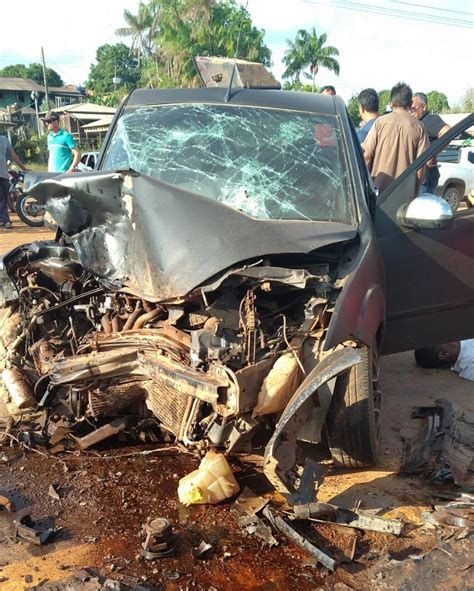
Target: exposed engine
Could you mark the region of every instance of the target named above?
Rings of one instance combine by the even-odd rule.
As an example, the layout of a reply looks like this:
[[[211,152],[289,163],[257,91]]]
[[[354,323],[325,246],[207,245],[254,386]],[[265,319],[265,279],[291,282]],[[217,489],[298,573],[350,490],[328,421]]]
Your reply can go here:
[[[212,445],[231,451],[243,445],[258,426],[270,423],[285,406],[318,356],[330,315],[334,292],[334,270],[328,262],[308,259],[304,266],[286,268],[266,259],[249,266],[231,270],[182,298],[166,302],[151,302],[122,291],[107,291],[79,263],[72,248],[50,243],[22,248],[9,259],[6,268],[18,294],[11,302],[0,328],[0,354],[3,359],[3,397],[16,413],[42,411],[42,422],[37,435],[51,445],[89,447],[108,436],[125,431],[142,439],[159,436],[168,441],[174,439],[197,451]]]

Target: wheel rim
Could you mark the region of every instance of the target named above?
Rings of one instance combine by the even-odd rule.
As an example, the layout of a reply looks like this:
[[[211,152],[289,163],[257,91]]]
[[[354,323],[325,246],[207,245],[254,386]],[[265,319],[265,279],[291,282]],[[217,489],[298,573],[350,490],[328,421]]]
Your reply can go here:
[[[44,216],[44,206],[38,203],[34,197],[28,197],[22,201],[21,208],[22,212],[25,217],[35,222],[40,221]]]
[[[456,189],[450,189],[445,192],[444,198],[448,203],[451,207],[454,212],[459,206],[460,201],[459,194]]]

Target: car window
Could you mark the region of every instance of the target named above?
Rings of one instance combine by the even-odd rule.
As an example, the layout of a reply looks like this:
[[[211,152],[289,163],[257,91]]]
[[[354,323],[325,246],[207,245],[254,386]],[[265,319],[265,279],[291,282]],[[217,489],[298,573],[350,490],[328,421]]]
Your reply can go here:
[[[354,223],[354,209],[346,159],[338,119],[333,116],[265,108],[199,104],[180,104],[128,109],[118,122],[101,166],[105,169],[129,168],[216,200],[256,218],[308,220],[327,220]]]
[[[86,161],[87,163],[87,156],[88,158],[87,154],[86,154],[82,155],[82,156],[80,160],[81,163],[87,166]]]
[[[449,146],[440,152],[437,156],[438,162],[457,163],[460,161],[460,150],[458,146]]]
[[[469,151],[468,156],[468,161],[473,164],[474,164],[474,151]]]

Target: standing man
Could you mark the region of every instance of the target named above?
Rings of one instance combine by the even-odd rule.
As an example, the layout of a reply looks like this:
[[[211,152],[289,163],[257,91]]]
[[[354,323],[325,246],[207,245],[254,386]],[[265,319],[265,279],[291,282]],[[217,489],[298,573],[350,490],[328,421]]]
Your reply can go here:
[[[368,88],[361,91],[357,97],[359,113],[363,123],[362,127],[357,132],[358,137],[360,142],[363,143],[369,132],[373,124],[379,115],[379,98],[377,92],[372,88]]]
[[[48,168],[48,172],[66,173],[75,171],[80,159],[80,152],[77,147],[75,141],[70,133],[60,128],[59,123],[60,118],[58,113],[49,110],[43,120],[47,124],[48,132],[48,136],[47,140],[49,153]]]
[[[376,119],[362,146],[367,167],[371,173],[380,194],[418,158],[429,147],[429,140],[423,125],[411,115],[409,111],[412,101],[412,90],[406,83],[399,83],[391,89],[390,100],[392,112]],[[422,182],[424,170],[423,166],[418,172],[418,180]]]
[[[10,189],[10,186],[8,170],[8,161],[11,160],[17,164],[22,170],[27,170],[12,147],[8,139],[4,136],[0,136],[0,225],[9,230],[12,226],[8,211],[8,197]]]
[[[411,108],[411,114],[421,122],[427,132],[430,143],[431,143],[440,137],[450,129],[449,125],[445,123],[439,115],[432,113],[428,110],[428,100],[427,95],[421,92],[417,92],[413,96]],[[425,192],[433,194],[437,186],[440,175],[437,165],[436,157],[428,161],[424,180]]]

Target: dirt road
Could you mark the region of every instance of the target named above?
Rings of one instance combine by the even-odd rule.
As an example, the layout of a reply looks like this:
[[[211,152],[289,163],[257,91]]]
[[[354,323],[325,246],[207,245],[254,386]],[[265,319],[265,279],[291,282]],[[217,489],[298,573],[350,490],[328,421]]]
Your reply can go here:
[[[91,567],[112,578],[160,589],[274,590],[299,589],[389,589],[375,572],[381,562],[403,561],[412,555],[421,555],[440,544],[436,531],[420,527],[421,513],[433,504],[433,488],[420,478],[398,475],[404,438],[414,434],[417,422],[410,418],[412,407],[430,405],[438,398],[447,397],[465,408],[473,408],[474,385],[447,370],[423,370],[416,367],[411,352],[382,358],[381,383],[384,398],[382,417],[383,448],[381,465],[376,469],[347,472],[329,469],[319,490],[318,499],[351,508],[357,504],[380,515],[402,519],[405,525],[401,537],[359,531],[354,562],[341,565],[334,574],[310,562],[305,552],[281,538],[278,548],[269,548],[255,537],[237,527],[230,513],[230,504],[186,508],[179,504],[176,493],[178,480],[198,465],[192,456],[171,450],[150,455],[105,460],[94,452],[82,457],[71,455],[61,459],[34,454],[20,455],[7,464],[0,464],[0,494],[7,494],[13,501],[18,512],[31,514],[33,518],[62,528],[51,543],[41,546],[13,542],[11,536],[12,516],[0,511],[0,591],[19,591],[46,580],[59,581],[82,567]],[[147,562],[138,557],[141,526],[148,516],[164,516],[172,520],[179,539],[177,557]],[[314,524],[313,533],[321,547],[337,555],[354,534],[354,530],[328,524]],[[232,466],[240,484],[270,495],[275,502],[282,501],[271,493],[244,457],[232,460]],[[52,233],[18,228],[0,233],[0,251],[27,240],[50,237]],[[213,554],[206,560],[193,559],[192,551],[203,539],[213,544]],[[417,581],[415,576],[407,589],[430,589],[430,581]],[[143,447],[120,447],[109,455],[143,451]],[[58,492],[59,500],[49,495],[50,485]],[[435,587],[446,589],[463,588],[459,586]],[[469,574],[468,569],[458,575],[463,577]]]

